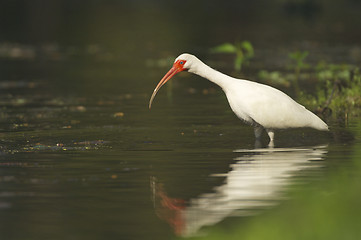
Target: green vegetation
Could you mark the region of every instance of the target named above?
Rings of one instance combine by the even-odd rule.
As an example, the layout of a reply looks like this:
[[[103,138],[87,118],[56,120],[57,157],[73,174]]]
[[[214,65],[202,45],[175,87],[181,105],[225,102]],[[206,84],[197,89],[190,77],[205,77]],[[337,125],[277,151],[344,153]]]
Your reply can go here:
[[[293,71],[288,73],[276,71],[271,71],[261,70],[258,74],[259,79],[269,84],[284,87],[292,87],[294,91],[294,95],[297,100],[311,109],[321,114],[328,115],[333,112],[338,116],[346,118],[350,115],[359,115],[354,110],[361,107],[361,76],[360,69],[356,66],[344,64],[330,64],[323,61],[320,62],[312,69],[309,64],[305,63],[305,59],[308,55],[308,52],[298,52],[289,53],[290,59],[295,60],[291,67]],[[312,84],[313,86],[310,91],[306,92],[299,85]],[[307,73],[302,72],[307,69]]]
[[[305,69],[309,67],[309,65],[305,63],[305,59],[308,55],[309,53],[306,51],[300,52],[302,51],[295,51],[297,52],[292,52],[288,55],[291,60],[293,60],[293,62],[291,66],[294,70],[295,77],[293,79],[293,86],[295,93],[296,96],[298,96],[300,91],[299,84],[299,80],[301,72],[301,70]]]
[[[361,77],[359,68],[349,65],[341,65],[327,64],[322,62],[317,65],[314,74],[317,80],[317,86],[314,94],[309,94],[302,92],[299,100],[306,105],[319,108],[319,111],[324,112],[334,111],[338,115],[343,115],[346,117],[353,112],[354,109],[361,107]]]
[[[254,56],[254,50],[252,45],[249,41],[245,41],[239,42],[241,41],[237,41],[233,44],[229,43],[225,43],[215,47],[211,49],[211,53],[222,53],[233,54],[235,55],[234,64],[234,69],[237,73],[241,72],[242,67],[243,65],[248,63],[250,59]]]

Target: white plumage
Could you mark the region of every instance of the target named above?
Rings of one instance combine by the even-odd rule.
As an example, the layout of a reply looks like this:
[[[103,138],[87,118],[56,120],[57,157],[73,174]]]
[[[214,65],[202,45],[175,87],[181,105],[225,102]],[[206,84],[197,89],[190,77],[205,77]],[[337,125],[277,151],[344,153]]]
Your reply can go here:
[[[185,70],[205,78],[213,82],[222,88],[226,95],[231,108],[238,118],[254,126],[256,139],[260,137],[264,127],[270,138],[270,143],[273,143],[275,129],[297,128],[304,127],[309,127],[314,129],[328,131],[328,126],[320,118],[295,101],[287,95],[281,91],[272,87],[262,84],[246,80],[238,79],[228,76],[209,67],[193,55],[184,53],[177,57],[172,67],[159,83],[155,89],[149,103],[149,109],[156,94],[162,85],[163,85],[173,76],[177,73]]]

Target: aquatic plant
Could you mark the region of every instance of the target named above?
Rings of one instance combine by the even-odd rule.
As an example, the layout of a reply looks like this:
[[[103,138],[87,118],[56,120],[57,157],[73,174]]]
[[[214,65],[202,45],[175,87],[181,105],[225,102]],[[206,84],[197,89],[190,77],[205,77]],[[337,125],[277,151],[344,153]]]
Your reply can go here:
[[[344,64],[329,64],[324,61],[320,61],[316,66],[312,68],[304,61],[309,53],[297,51],[289,54],[289,58],[295,60],[291,67],[294,70],[290,73],[285,73],[281,71],[273,71],[261,70],[258,74],[258,78],[262,81],[266,81],[267,83],[284,87],[292,87],[294,90],[294,94],[297,101],[318,113],[328,116],[333,112],[338,116],[346,119],[350,114],[355,115],[359,114],[356,109],[361,108],[361,76],[360,69],[356,66]],[[299,81],[301,80],[311,82],[315,86],[311,91],[307,92],[299,88]],[[301,73],[306,69],[310,70],[306,73]]]
[[[252,44],[248,41],[236,41],[234,44],[230,43],[225,43],[215,47],[211,48],[211,53],[223,53],[234,54],[235,56],[234,63],[234,67],[235,71],[239,73],[241,70],[243,65],[247,63],[254,55],[254,49]]]
[[[354,113],[353,116],[358,114],[353,110],[361,107],[361,78],[360,69],[355,66],[343,64],[328,64],[324,62],[320,62],[315,69],[318,85],[316,94],[312,95],[303,93],[300,100],[307,105],[319,105],[319,112],[325,113],[328,112],[335,111],[337,115],[347,118],[350,113]]]
[[[299,93],[300,92],[299,83],[300,78],[301,70],[305,69],[309,67],[309,65],[305,63],[305,60],[309,53],[308,51],[294,51],[296,52],[292,52],[287,56],[294,62],[289,66],[294,69],[295,77],[294,79],[293,77],[293,86],[296,97]]]

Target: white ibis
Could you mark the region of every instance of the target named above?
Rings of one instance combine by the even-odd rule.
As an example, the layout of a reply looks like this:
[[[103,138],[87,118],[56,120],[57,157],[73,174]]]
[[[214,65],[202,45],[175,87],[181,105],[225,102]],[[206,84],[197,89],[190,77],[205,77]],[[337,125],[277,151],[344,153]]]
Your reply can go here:
[[[313,113],[295,101],[290,97],[281,91],[270,86],[246,80],[233,78],[215,70],[205,64],[195,56],[190,54],[184,53],[176,58],[172,68],[168,72],[160,81],[154,90],[149,103],[149,108],[151,108],[152,101],[161,87],[176,74],[182,71],[187,71],[203,77],[220,86],[225,93],[231,108],[238,118],[254,126],[254,131],[256,139],[260,139],[263,129],[265,129],[270,139],[270,145],[273,145],[274,135],[274,130],[279,129],[308,127],[324,131],[328,131],[328,125]]]

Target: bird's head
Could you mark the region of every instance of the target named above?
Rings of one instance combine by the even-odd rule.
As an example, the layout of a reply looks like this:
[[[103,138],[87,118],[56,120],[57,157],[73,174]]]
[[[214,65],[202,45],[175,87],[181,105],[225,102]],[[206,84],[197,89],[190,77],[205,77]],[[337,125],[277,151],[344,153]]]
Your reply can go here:
[[[184,53],[183,53],[175,59],[175,60],[172,67],[165,75],[160,81],[154,90],[149,103],[149,110],[151,107],[152,102],[160,88],[176,74],[183,71],[190,71],[194,68],[194,63],[197,59],[196,57],[190,54]]]

